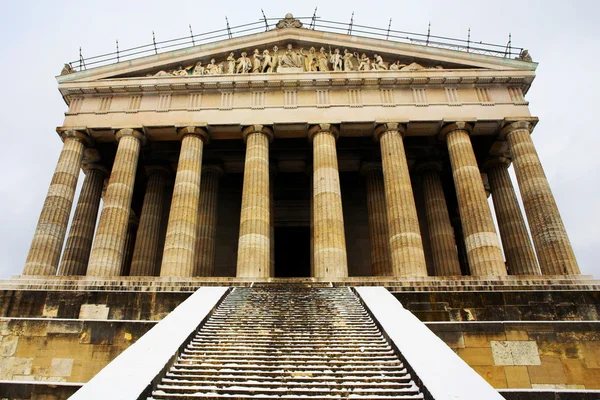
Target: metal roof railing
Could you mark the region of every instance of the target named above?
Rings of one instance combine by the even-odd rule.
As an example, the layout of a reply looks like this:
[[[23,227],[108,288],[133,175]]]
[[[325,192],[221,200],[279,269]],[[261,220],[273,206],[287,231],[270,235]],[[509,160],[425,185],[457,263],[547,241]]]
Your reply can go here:
[[[391,29],[391,18],[387,29],[354,24],[354,15],[349,23],[325,20],[317,17],[316,13],[311,17],[299,17],[293,18],[302,22],[305,29],[318,30],[327,32],[347,34],[353,36],[380,39],[396,42],[413,44],[504,58],[512,58],[521,54],[524,48],[512,46],[512,39],[510,33],[507,44],[503,45],[471,41],[469,28],[467,40],[434,35],[431,34],[431,25],[429,25],[427,34],[423,34]],[[68,62],[69,66],[75,71],[127,61],[151,55],[250,35],[274,29],[276,24],[282,18],[268,18],[264,17],[257,21],[231,27],[226,17],[226,28],[193,35],[191,24],[189,36],[157,42],[153,31],[151,43],[126,49],[119,49],[118,40],[116,42],[116,51],[85,58],[80,47],[79,52],[79,59]]]

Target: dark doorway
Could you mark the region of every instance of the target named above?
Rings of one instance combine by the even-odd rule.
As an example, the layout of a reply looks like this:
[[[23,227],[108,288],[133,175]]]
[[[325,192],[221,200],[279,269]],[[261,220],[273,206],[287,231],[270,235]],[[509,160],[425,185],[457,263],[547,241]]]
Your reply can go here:
[[[275,277],[310,277],[310,227],[296,226],[294,227],[275,227]]]

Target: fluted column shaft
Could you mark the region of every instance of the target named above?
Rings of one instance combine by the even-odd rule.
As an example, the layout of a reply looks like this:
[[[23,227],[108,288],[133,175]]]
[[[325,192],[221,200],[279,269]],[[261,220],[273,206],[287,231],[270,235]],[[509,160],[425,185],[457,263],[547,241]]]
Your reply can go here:
[[[380,140],[387,209],[390,250],[394,276],[427,276],[426,263],[416,208],[402,136],[404,132],[404,127],[396,123],[388,123],[378,126],[375,133],[376,139]]]
[[[200,195],[199,216],[197,242],[195,269],[194,276],[210,277],[214,275],[215,250],[217,221],[218,215],[217,211],[219,183],[220,179],[224,172],[222,168],[212,165],[202,168],[202,188]]]
[[[437,276],[454,276],[461,275],[461,272],[454,232],[450,219],[442,184],[439,174],[439,167],[431,165],[426,165],[421,168],[421,178],[425,203],[426,214],[429,231],[434,269]]]
[[[64,142],[63,146],[38,222],[23,271],[23,275],[56,275],[61,252],[65,237],[77,184],[84,148],[88,142],[88,138],[84,133],[76,131],[65,131],[60,134]]]
[[[380,163],[366,163],[361,168],[361,172],[366,176],[367,192],[368,215],[370,238],[372,270],[372,275],[377,276],[392,276],[393,272],[389,247],[389,237],[385,191],[382,168]]]
[[[104,204],[99,221],[87,271],[87,276],[119,276],[123,261],[125,244],[136,172],[141,145],[144,138],[141,132],[130,129],[122,129],[117,132],[118,146],[109,181],[104,198]]]
[[[271,268],[270,263],[270,224],[271,218],[269,172],[269,143],[272,138],[272,131],[267,127],[260,125],[254,125],[244,129],[243,134],[246,141],[246,150],[240,222],[236,277],[264,278],[269,277]]]
[[[487,162],[486,164],[491,193],[503,247],[509,270],[512,275],[540,275],[535,255],[518,202],[508,171],[510,161],[505,158],[497,158]]]
[[[59,274],[68,276],[77,275],[85,275],[87,268],[94,235],[101,197],[105,179],[109,171],[98,165],[93,164],[86,167],[86,173],[79,197],[78,201],[65,247],[59,270]]]
[[[193,276],[195,265],[195,253],[197,242],[201,177],[201,170],[204,140],[208,138],[207,132],[197,127],[187,127],[179,130],[182,140],[167,229],[160,273],[161,276],[172,276],[189,277]]]
[[[546,275],[581,274],[576,258],[554,198],[536,150],[530,136],[532,125],[528,122],[524,121],[510,124],[502,130],[508,141],[523,202],[542,273]]]
[[[309,136],[313,143],[313,233],[314,237],[313,250],[314,263],[313,272],[315,277],[326,278],[348,277],[347,257],[341,193],[336,146],[336,139],[338,135],[337,128],[329,124],[321,124],[312,127],[309,131]]]
[[[152,166],[146,168],[147,182],[140,218],[129,276],[151,276],[155,274],[159,253],[159,246],[161,222],[162,219],[166,184],[169,174],[169,170],[161,166]]]
[[[129,220],[124,248],[120,274],[122,276],[129,276],[130,274],[131,264],[133,257],[139,223],[139,218],[132,212],[131,212]]]
[[[471,274],[475,276],[503,276],[507,274],[502,253],[480,173],[473,150],[469,134],[472,127],[468,124],[460,122],[446,126],[442,131],[442,135],[446,137],[458,202],[468,260]]]

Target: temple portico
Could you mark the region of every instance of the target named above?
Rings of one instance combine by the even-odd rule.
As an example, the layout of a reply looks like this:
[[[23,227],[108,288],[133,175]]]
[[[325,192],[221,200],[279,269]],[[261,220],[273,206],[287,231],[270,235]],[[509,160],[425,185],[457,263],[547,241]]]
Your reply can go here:
[[[580,274],[574,255],[530,135],[538,119],[531,116],[524,96],[535,77],[535,64],[528,58],[502,58],[358,37],[349,42],[347,36],[303,29],[302,24],[285,22],[275,30],[170,53],[168,57],[148,57],[76,72],[66,69],[58,85],[69,107],[60,131],[64,144],[23,272],[27,275],[83,275],[91,277],[156,276],[168,278],[233,277],[258,280],[293,276],[337,280],[349,277],[376,276],[402,280],[431,276],[456,277],[467,275],[500,279],[507,275],[565,275]],[[59,262],[80,167],[87,172],[59,269]],[[530,237],[507,168],[513,163],[533,241]],[[498,231],[489,204],[493,200]],[[102,209],[100,198],[106,181]],[[333,44],[337,51],[325,51]]]

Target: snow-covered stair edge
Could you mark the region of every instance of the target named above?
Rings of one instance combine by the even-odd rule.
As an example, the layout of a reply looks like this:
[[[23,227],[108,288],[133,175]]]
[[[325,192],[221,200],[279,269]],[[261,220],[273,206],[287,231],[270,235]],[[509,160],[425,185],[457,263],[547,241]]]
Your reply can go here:
[[[132,400],[140,398],[144,394],[155,378],[169,366],[184,343],[197,329],[228,291],[228,287],[202,287],[195,292],[137,341],[119,355],[71,397],[70,400]]]
[[[470,400],[491,399],[504,400],[501,395],[423,323],[409,311],[405,309],[397,299],[384,287],[354,287],[357,293],[389,339],[399,351],[422,385],[423,389],[435,400]]]

